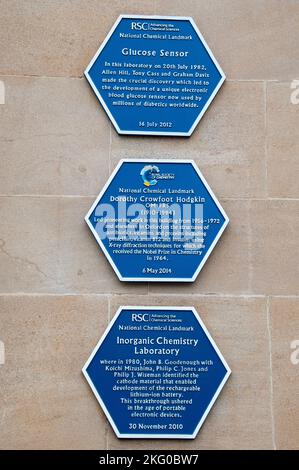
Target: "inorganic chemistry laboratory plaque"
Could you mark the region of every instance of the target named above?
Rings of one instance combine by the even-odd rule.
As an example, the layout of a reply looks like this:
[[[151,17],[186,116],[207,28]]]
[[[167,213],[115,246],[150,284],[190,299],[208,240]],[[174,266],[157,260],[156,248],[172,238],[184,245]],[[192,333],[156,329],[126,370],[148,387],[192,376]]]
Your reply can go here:
[[[187,160],[121,160],[86,216],[86,221],[101,248],[121,281],[170,281],[191,282],[195,280],[228,223],[228,217],[194,162]]]
[[[226,362],[194,308],[190,307],[121,307],[97,345],[83,369],[85,376],[116,434],[120,438],[178,438],[183,439],[194,438],[198,432],[230,374],[230,370]]]
[[[119,134],[138,134],[190,136],[225,79],[224,74],[192,18],[178,17],[128,16],[123,15],[118,19],[85,71],[86,77]]]

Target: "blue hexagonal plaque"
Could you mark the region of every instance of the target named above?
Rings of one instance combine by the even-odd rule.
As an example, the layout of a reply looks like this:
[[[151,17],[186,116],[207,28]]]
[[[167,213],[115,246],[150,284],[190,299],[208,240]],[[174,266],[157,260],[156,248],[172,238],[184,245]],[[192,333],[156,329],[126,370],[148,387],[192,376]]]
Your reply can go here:
[[[194,308],[190,307],[121,307],[118,311],[83,368],[83,372],[86,378],[116,434],[120,438],[171,438],[188,439],[195,438],[198,432],[230,374],[230,370],[226,362]]]
[[[194,162],[189,160],[121,160],[86,216],[86,221],[101,248],[121,281],[172,281],[189,282],[195,280],[228,223],[228,218],[203,176]]]
[[[226,78],[224,74],[191,17],[128,16],[122,15],[118,19],[85,71],[86,77],[119,134],[138,134],[180,136],[190,136]]]

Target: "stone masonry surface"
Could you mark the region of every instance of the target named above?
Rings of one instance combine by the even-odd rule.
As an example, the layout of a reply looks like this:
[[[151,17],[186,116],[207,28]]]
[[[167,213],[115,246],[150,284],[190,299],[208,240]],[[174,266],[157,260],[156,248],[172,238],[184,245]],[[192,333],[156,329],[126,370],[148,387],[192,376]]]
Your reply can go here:
[[[187,0],[182,4],[182,0],[85,0],[0,0],[0,88],[5,90],[5,103],[0,105],[0,340],[5,344],[5,363],[0,365],[0,449],[230,449],[299,449],[299,365],[291,361],[291,342],[299,339],[298,233],[299,229],[298,140],[299,104],[292,103],[292,82],[299,79],[299,2],[294,0]],[[115,436],[81,373],[81,368],[118,306],[129,305],[195,305],[232,370],[232,375],[196,439],[192,441],[120,441]],[[194,284],[128,284],[119,282],[91,236],[83,217],[120,158],[148,158],[191,158],[195,160],[232,221]],[[192,16],[228,78],[190,139],[118,136],[83,76],[83,71],[120,13]]]

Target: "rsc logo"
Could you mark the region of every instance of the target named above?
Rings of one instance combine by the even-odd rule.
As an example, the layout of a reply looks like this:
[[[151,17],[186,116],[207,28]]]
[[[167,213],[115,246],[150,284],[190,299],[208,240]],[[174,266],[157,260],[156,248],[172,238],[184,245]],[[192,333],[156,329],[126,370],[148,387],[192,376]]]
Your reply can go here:
[[[139,322],[148,322],[149,320],[149,314],[135,313],[137,314],[133,313],[131,318],[132,322],[136,321]]]
[[[146,31],[149,30],[149,23],[145,22],[132,22],[131,25],[131,29],[134,30],[142,30]]]
[[[153,186],[157,184],[157,176],[159,175],[160,171],[158,167],[153,165],[148,165],[144,166],[140,173],[141,176],[143,180],[143,184],[146,186]]]

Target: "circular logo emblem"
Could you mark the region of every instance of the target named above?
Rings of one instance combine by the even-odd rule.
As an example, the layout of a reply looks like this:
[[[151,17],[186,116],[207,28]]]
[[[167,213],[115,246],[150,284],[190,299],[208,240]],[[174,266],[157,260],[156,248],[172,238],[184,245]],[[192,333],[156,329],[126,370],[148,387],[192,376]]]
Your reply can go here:
[[[158,167],[153,165],[148,165],[144,166],[140,173],[141,176],[143,180],[144,185],[147,186],[151,186],[156,185],[158,181],[157,180],[156,178],[157,176],[160,172]]]

